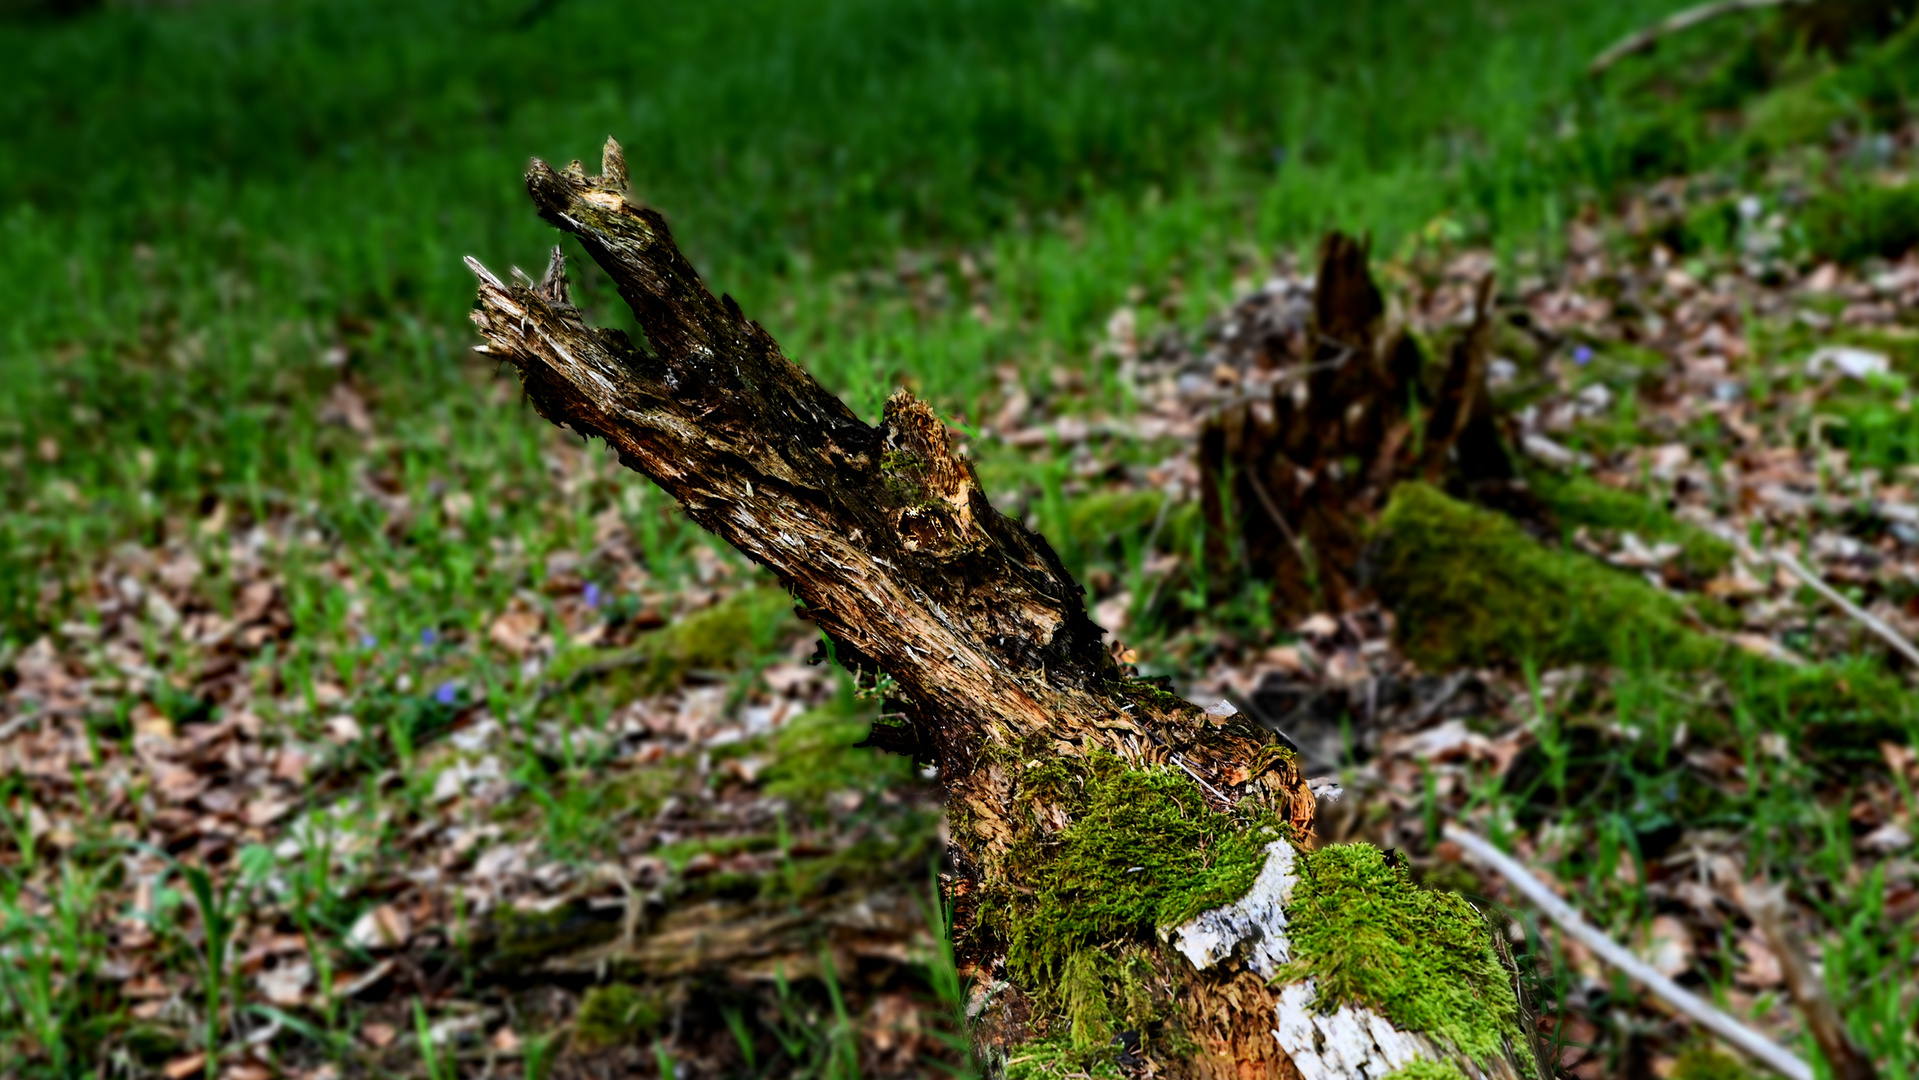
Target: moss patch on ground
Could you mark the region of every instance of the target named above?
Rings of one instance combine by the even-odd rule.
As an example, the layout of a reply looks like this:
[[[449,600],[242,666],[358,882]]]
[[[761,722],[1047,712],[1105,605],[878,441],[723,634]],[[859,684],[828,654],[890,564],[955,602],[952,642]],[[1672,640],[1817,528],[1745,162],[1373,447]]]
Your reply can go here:
[[[1008,765],[1020,771],[1014,839],[983,892],[974,931],[993,935],[1006,946],[1009,972],[1021,985],[1035,991],[1040,1007],[1066,1023],[1072,1045],[1082,1051],[1105,1047],[1121,1024],[1138,1030],[1149,1021],[1150,994],[1128,992],[1138,945],[1155,941],[1155,928],[1174,925],[1243,896],[1265,863],[1265,846],[1286,831],[1278,816],[1233,817],[1211,809],[1189,776],[1164,768],[1135,769],[1104,751],[1070,760],[1048,751]]]
[[[1650,543],[1673,543],[1680,546],[1679,566],[1690,578],[1711,578],[1730,567],[1735,554],[1733,545],[1705,530],[1679,520],[1663,507],[1636,494],[1610,487],[1580,473],[1561,474],[1541,469],[1527,474],[1528,486],[1567,528],[1581,526],[1608,531],[1631,532]]]
[[[624,983],[614,983],[589,988],[583,997],[574,1021],[572,1036],[575,1044],[582,1049],[596,1049],[636,1043],[659,1027],[665,1015],[665,1003],[658,994]]]
[[[1725,644],[1686,625],[1686,604],[1640,579],[1579,553],[1544,546],[1503,515],[1455,501],[1427,484],[1400,484],[1375,528],[1370,556],[1373,586],[1397,618],[1401,647],[1417,662],[1433,671],[1489,662],[1533,661],[1542,665],[1612,662],[1624,644],[1661,656],[1664,666],[1683,669],[1710,666],[1726,654]]]
[[[792,800],[796,807],[824,807],[825,797],[852,788],[869,794],[910,781],[913,767],[909,759],[875,749],[854,749],[869,734],[878,711],[877,703],[855,699],[849,693],[790,719],[774,734],[772,763],[767,767],[763,789],[767,794]]]
[[[1694,1042],[1681,1052],[1673,1068],[1672,1080],[1752,1080],[1754,1074],[1739,1060],[1715,1048],[1710,1042]]]
[[[1503,515],[1455,501],[1426,484],[1401,484],[1377,524],[1370,552],[1372,583],[1397,620],[1396,636],[1408,656],[1430,671],[1487,663],[1535,662],[1542,668],[1580,662],[1677,671],[1711,671],[1734,699],[1767,715],[1784,718],[1833,745],[1871,745],[1880,738],[1900,738],[1919,711],[1919,699],[1872,656],[1792,667],[1746,653],[1688,625],[1691,620],[1709,621],[1686,601],[1581,553],[1544,546]],[[1616,505],[1611,513],[1639,513]]]
[[[1081,549],[1099,551],[1123,549],[1126,537],[1153,538],[1156,548],[1171,551],[1188,551],[1202,526],[1199,503],[1190,501],[1168,504],[1166,494],[1156,489],[1093,492],[1074,500],[1068,506],[1066,524],[1074,543]]]
[[[1299,853],[1298,878],[1288,910],[1294,958],[1280,977],[1288,981],[1316,980],[1318,1009],[1330,1011],[1346,1004],[1374,1008],[1400,1028],[1435,1035],[1481,1063],[1504,1053],[1507,1039],[1520,1039],[1518,1003],[1508,973],[1493,952],[1488,922],[1458,895],[1421,889],[1405,870],[1372,845],[1352,844]]]
[[[761,587],[741,591],[717,604],[641,636],[633,644],[617,649],[571,649],[556,656],[547,671],[547,680],[565,686],[596,676],[605,676],[611,690],[619,694],[640,695],[661,692],[677,684],[688,672],[704,670],[735,670],[752,662],[755,657],[773,650],[800,627],[789,596],[777,588]]]

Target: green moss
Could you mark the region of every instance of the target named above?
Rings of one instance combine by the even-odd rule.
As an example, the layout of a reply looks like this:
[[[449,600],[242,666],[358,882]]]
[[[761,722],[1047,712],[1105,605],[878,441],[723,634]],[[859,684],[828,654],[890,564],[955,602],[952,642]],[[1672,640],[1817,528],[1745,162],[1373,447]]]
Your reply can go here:
[[[1683,1050],[1677,1059],[1670,1080],[1751,1080],[1753,1074],[1737,1059],[1714,1048],[1710,1043],[1696,1042]]]
[[[1069,973],[1085,978],[1084,952],[1152,938],[1155,928],[1173,925],[1244,895],[1265,861],[1264,846],[1283,833],[1277,817],[1241,820],[1210,809],[1190,777],[1166,768],[1133,769],[1113,755],[1098,752],[1072,761],[1051,753],[1020,765],[1017,831],[1008,854],[997,861],[1003,875],[984,889],[977,927],[998,937],[1006,945],[1009,970],[1023,986],[1041,989],[1063,985]],[[1074,1010],[1091,1024],[1091,1004],[1070,1000],[1042,1000],[1049,1007]],[[1068,819],[1062,827],[1052,828],[1062,811]]]
[[[1076,952],[1067,958],[1061,977],[1060,992],[1065,1000],[1071,1046],[1082,1052],[1106,1046],[1112,1040],[1114,1030],[1106,987],[1112,975],[1112,961],[1103,953],[1091,947]]]
[[[631,645],[618,649],[570,649],[555,657],[546,674],[549,680],[566,686],[596,675],[605,676],[610,693],[628,695],[659,693],[677,684],[691,670],[736,670],[777,646],[779,641],[799,629],[790,598],[780,589],[761,587],[742,591],[709,608],[644,635]]]
[[[1167,551],[1188,551],[1202,526],[1199,504],[1189,501],[1167,505],[1167,495],[1156,489],[1093,492],[1071,501],[1066,510],[1066,526],[1075,546],[1090,551],[1123,551],[1125,539],[1131,536],[1143,541],[1152,536],[1156,548]]]
[[[1919,244],[1919,182],[1890,186],[1863,182],[1820,195],[1809,202],[1802,215],[1808,246],[1816,255],[1842,262],[1853,262],[1872,256],[1895,258]]]
[[[1076,1049],[1064,1037],[1036,1041],[1021,1045],[1008,1057],[1004,1074],[1007,1080],[1120,1080],[1125,1076],[1109,1056],[1089,1058],[1087,1054]]]
[[[1543,665],[1614,660],[1623,646],[1646,649],[1670,668],[1697,668],[1715,663],[1727,651],[1719,641],[1685,626],[1686,608],[1681,601],[1635,577],[1579,553],[1549,548],[1529,536],[1505,516],[1455,501],[1426,484],[1400,484],[1375,528],[1371,559],[1373,585],[1397,618],[1400,644],[1416,662],[1433,669],[1530,659]]]
[[[802,806],[818,805],[830,794],[850,789],[873,792],[911,779],[912,763],[906,758],[872,749],[855,748],[870,732],[877,710],[874,703],[856,700],[850,694],[789,719],[773,737],[773,761],[766,769],[763,789],[767,794],[790,799]]]
[[[1487,923],[1462,897],[1418,888],[1404,868],[1389,862],[1380,848],[1356,843],[1300,853],[1297,882],[1288,911],[1294,958],[1279,977],[1285,981],[1316,980],[1318,1008],[1329,1011],[1346,1004],[1374,1008],[1401,1028],[1437,1036],[1481,1063],[1503,1053],[1507,1040],[1518,1037],[1518,1006],[1508,973],[1494,954]]]
[[[1540,469],[1527,475],[1528,485],[1564,526],[1630,532],[1651,543],[1674,543],[1680,546],[1679,565],[1691,578],[1711,578],[1730,567],[1735,553],[1731,544],[1701,528],[1678,520],[1668,510],[1637,494],[1605,485],[1582,473],[1561,474]]]
[[[1773,151],[1822,142],[1828,137],[1833,124],[1850,116],[1854,109],[1833,94],[1831,86],[1820,80],[1785,86],[1757,98],[1746,108],[1747,140],[1756,150]]]
[[[487,918],[484,950],[475,957],[492,970],[510,972],[522,970],[549,956],[586,949],[613,939],[619,932],[618,924],[595,916],[581,903],[568,903],[547,911],[525,910],[509,905],[497,907]]]
[[[1455,1062],[1429,1059],[1416,1059],[1405,1066],[1387,1074],[1381,1080],[1465,1080],[1465,1075]]]
[[[572,1029],[573,1042],[581,1049],[596,1049],[636,1043],[659,1026],[665,1015],[665,1004],[659,995],[625,983],[616,983],[589,988],[581,1002]]]

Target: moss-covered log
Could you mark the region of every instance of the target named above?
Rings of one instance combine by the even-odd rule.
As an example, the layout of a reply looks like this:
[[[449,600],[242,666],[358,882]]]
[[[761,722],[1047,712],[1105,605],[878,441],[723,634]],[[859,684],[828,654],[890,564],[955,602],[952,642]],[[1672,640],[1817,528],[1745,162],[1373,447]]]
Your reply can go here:
[[[481,282],[475,316],[488,354],[513,363],[542,415],[605,442],[679,500],[689,516],[777,574],[845,660],[891,676],[906,720],[873,740],[937,764],[951,830],[947,886],[961,971],[973,980],[975,1038],[992,1071],[1009,1075],[1140,1072],[1161,1076],[1355,1078],[1424,1070],[1508,1078],[1527,1060],[1510,983],[1479,917],[1461,901],[1422,891],[1371,849],[1310,850],[1314,804],[1291,755],[1255,724],[1210,715],[1120,669],[1085,612],[1081,591],[1044,540],[993,510],[934,410],[901,391],[888,400],[880,426],[869,426],[788,359],[760,326],[704,287],[656,212],[632,204],[621,149],[609,140],[601,176],[533,162],[526,181],[540,214],[577,238],[634,310],[647,341],[588,326],[571,303],[558,249],[543,281],[508,285],[472,261]]]

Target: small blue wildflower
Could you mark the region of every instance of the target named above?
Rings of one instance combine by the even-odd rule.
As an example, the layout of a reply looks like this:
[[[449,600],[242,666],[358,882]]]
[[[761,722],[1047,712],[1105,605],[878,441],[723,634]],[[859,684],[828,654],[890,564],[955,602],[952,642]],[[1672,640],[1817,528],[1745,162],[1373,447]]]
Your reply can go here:
[[[450,680],[438,685],[433,695],[435,702],[443,706],[453,706],[457,699],[458,692],[456,684]]]
[[[435,644],[437,640],[437,633],[434,629],[429,627],[422,630],[420,636],[421,643],[427,646],[431,646]]]
[[[363,633],[359,639],[359,643],[362,649],[369,650],[374,649],[378,644],[378,639],[375,635],[368,633]]]
[[[1582,366],[1588,363],[1592,360],[1594,353],[1592,349],[1587,345],[1581,344],[1574,349],[1573,355],[1573,359],[1575,363]]]
[[[583,596],[584,602],[589,609],[595,609],[599,606],[601,599],[601,590],[597,584],[588,582],[584,587]]]

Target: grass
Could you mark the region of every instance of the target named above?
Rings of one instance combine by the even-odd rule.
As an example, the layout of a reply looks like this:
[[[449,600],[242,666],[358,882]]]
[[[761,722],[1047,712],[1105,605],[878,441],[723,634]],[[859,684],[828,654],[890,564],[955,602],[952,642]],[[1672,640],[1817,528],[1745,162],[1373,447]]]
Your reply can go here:
[[[592,739],[624,697],[700,667],[742,693],[794,626],[780,597],[754,591],[613,653],[558,640],[559,665],[534,674],[488,640],[500,611],[552,613],[590,584],[630,623],[694,608],[690,594],[753,579],[651,487],[527,413],[510,386],[466,355],[471,284],[459,256],[536,266],[550,241],[515,180],[526,156],[589,157],[609,132],[625,142],[641,195],[663,209],[700,267],[866,416],[900,380],[972,421],[996,402],[1002,376],[1073,409],[1131,407],[1093,346],[1116,307],[1136,310],[1143,333],[1198,324],[1283,250],[1303,250],[1328,225],[1370,230],[1383,252],[1441,233],[1494,246],[1516,270],[1552,253],[1565,219],[1637,181],[1713,164],[1747,176],[1838,122],[1885,127],[1913,96],[1910,30],[1836,65],[1730,29],[1677,42],[1659,62],[1594,85],[1581,72],[1593,52],[1670,4],[1240,0],[1197,6],[1114,0],[617,4],[605,0],[113,4],[77,19],[0,22],[0,48],[17,63],[0,128],[0,672],[44,635],[82,645],[102,629],[101,599],[141,550],[191,557],[219,615],[243,611],[267,567],[286,629],[241,665],[266,722],[287,738],[321,744],[336,690],[370,733],[320,768],[355,797],[306,822],[302,851],[232,886],[182,862],[192,899],[166,887],[145,915],[181,971],[197,967],[208,1075],[234,1032],[229,921],[250,890],[276,891],[309,939],[341,940],[443,762],[432,749],[459,709],[478,702],[523,731],[506,769],[528,793],[512,819],[580,863],[604,854],[620,818],[665,790],[618,788]],[[1845,781],[1819,761],[1782,760],[1755,749],[1808,723],[1770,683],[1692,695],[1643,646],[1581,623],[1578,659],[1620,661],[1620,675],[1545,727],[1550,754],[1480,795],[1512,818],[1559,829],[1558,875],[1597,882],[1594,904],[1622,926],[1651,912],[1621,875],[1679,819],[1744,828],[1775,874],[1818,874],[1842,1006],[1883,1061],[1912,1072],[1896,978],[1917,949],[1911,930],[1882,926],[1829,812],[1803,793]],[[104,952],[102,894],[118,865],[105,825],[73,847],[45,897],[23,788],[4,799],[12,839],[0,846],[0,1051],[37,1076],[80,1076],[103,1046],[132,1048],[144,1069],[188,1048],[137,1043],[137,1025],[94,976]],[[1081,497],[1066,464],[981,449],[989,490],[1037,491],[1028,508],[1076,569],[1131,581],[1148,667],[1194,671],[1205,661],[1151,619],[1146,556],[1199,543],[1189,508]],[[1912,188],[1878,184],[1871,163],[1838,162],[1810,217],[1809,250],[1852,259],[1911,242]],[[904,781],[905,771],[844,750],[864,721],[845,700],[777,738],[771,784],[796,799]],[[130,751],[139,705],[178,725],[232,711],[189,692],[206,656],[159,631],[95,733]],[[783,998],[777,1064],[848,1076],[849,1020],[836,993],[825,1010]],[[1699,792],[1670,751],[1672,732],[1718,726],[1761,771],[1739,793]],[[1705,575],[1725,552],[1660,512],[1577,497],[1566,522],[1675,538]],[[1851,423],[1889,465],[1919,455],[1909,416],[1863,400]],[[1183,581],[1166,598],[1250,635],[1272,637],[1255,594],[1222,606],[1204,581]],[[325,993],[308,1040],[346,1058],[352,1010]],[[644,560],[628,573],[594,556],[611,529],[631,535]],[[582,269],[581,291],[596,320],[623,321],[607,283]],[[558,695],[549,684],[593,663],[620,664],[624,676]],[[1730,243],[1724,213],[1689,223],[1681,250]],[[430,1077],[449,1074],[418,1005],[408,1016]],[[1705,124],[1704,109],[1742,111],[1749,124],[1730,137]],[[816,859],[794,869],[797,893],[837,872]],[[937,968],[941,999],[957,1008],[965,987]],[[1077,400],[1054,383],[1066,370],[1092,388]],[[529,1033],[527,1075],[553,1044]],[[1603,713],[1633,738],[1584,723]]]

